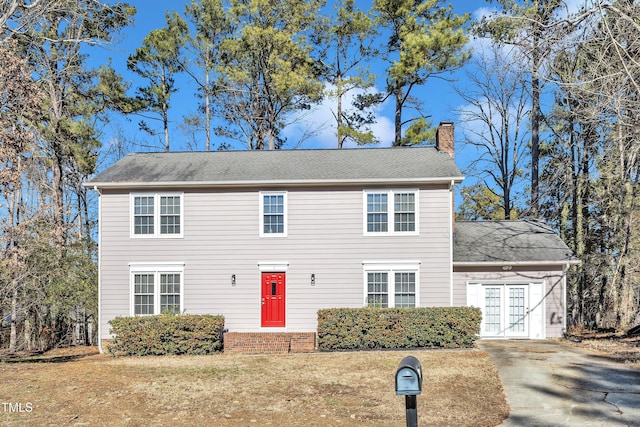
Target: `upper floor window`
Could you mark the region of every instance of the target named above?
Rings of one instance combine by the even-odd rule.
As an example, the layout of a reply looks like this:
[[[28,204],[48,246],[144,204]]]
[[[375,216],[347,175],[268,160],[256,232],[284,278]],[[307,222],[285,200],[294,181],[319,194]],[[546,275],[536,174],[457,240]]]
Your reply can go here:
[[[287,234],[287,192],[260,192],[260,236],[274,236],[285,237]]]
[[[183,198],[181,194],[168,194],[156,193],[154,194],[132,194],[131,198],[132,210],[132,236],[137,237],[182,237],[182,202]]]
[[[418,230],[418,190],[381,190],[379,191],[365,191],[364,196],[364,208],[366,215],[364,222],[364,230],[365,234],[417,234]]]
[[[164,314],[169,313],[178,314],[182,312],[183,276],[183,267],[180,265],[140,265],[136,264],[131,266],[131,280],[132,304],[131,311],[133,315],[143,315]]]

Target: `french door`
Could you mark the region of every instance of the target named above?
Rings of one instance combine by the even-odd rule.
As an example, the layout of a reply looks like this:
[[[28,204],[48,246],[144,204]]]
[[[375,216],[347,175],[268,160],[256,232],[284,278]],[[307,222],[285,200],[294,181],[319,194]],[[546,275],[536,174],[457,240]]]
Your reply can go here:
[[[524,337],[529,337],[529,285],[485,285],[481,287],[481,299],[483,315],[481,335],[511,338]]]

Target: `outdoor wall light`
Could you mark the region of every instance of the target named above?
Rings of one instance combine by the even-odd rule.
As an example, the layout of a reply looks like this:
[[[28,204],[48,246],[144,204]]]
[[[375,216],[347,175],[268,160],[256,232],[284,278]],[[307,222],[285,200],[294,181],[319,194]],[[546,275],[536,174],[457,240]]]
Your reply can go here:
[[[236,276],[237,275],[233,274],[231,276],[231,282],[232,286],[235,286],[236,284]]]
[[[315,274],[312,273],[311,276],[311,286],[315,286]]]

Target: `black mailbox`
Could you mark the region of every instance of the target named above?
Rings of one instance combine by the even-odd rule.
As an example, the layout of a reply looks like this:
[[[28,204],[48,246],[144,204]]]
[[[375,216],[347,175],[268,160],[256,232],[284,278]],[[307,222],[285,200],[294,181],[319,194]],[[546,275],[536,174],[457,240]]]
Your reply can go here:
[[[420,395],[422,390],[422,369],[419,360],[413,356],[406,356],[401,361],[397,370],[395,382],[397,395]]]

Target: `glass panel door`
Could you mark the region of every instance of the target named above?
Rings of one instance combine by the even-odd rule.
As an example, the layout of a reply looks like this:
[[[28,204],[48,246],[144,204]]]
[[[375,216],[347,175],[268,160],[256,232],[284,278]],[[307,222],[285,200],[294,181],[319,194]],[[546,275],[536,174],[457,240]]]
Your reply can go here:
[[[483,330],[483,335],[495,336],[501,334],[502,328],[502,314],[503,310],[502,303],[502,286],[492,287],[488,286],[483,287],[484,292],[484,306],[483,321],[484,325]]]
[[[529,285],[523,285],[492,284],[493,285],[482,285],[480,297],[481,299],[483,317],[481,327],[481,335],[487,337],[519,338],[528,337],[529,331],[529,297],[528,299]]]
[[[528,292],[528,286],[519,285],[521,286],[507,286],[508,301],[507,314],[508,323],[506,331],[506,337],[524,337],[528,336],[528,300],[527,296]]]

